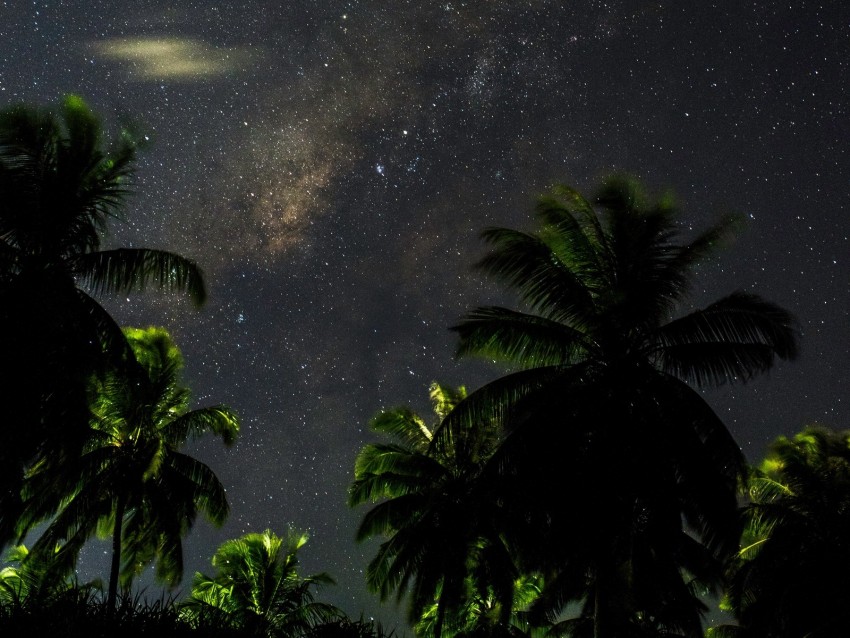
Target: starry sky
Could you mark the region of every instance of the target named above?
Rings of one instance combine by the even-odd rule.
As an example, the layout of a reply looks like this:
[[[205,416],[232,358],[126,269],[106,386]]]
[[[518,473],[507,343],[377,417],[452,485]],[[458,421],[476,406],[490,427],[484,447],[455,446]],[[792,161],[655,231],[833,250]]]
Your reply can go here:
[[[308,529],[312,538],[302,552],[305,573],[327,570],[339,583],[320,595],[356,617],[362,611],[393,626],[404,613],[366,593],[362,572],[376,544],[355,545],[352,537],[361,513],[344,505],[355,454],[370,437],[367,421],[381,409],[407,404],[427,413],[427,386],[433,380],[476,388],[504,371],[486,363],[454,360],[455,336],[446,329],[476,305],[514,301],[470,268],[485,252],[478,232],[490,225],[530,228],[534,198],[558,181],[591,193],[601,177],[616,171],[631,172],[656,192],[673,189],[682,208],[684,228],[703,229],[725,211],[741,212],[749,222],[732,247],[701,266],[692,301],[697,307],[739,288],[757,293],[797,313],[803,337],[801,357],[748,384],[705,392],[751,460],[758,460],[771,440],[814,423],[850,428],[850,189],[848,65],[850,58],[850,11],[838,0],[655,2],[619,0],[313,0],[217,2],[141,0],[0,0],[0,108],[18,102],[49,104],[70,91],[84,96],[112,130],[129,121],[148,137],[123,223],[115,223],[108,244],[168,248],[195,259],[207,273],[211,299],[201,311],[180,298],[149,295],[103,301],[121,324],[167,326],[185,355],[186,377],[198,405],[227,403],[242,416],[242,439],[230,450],[215,441],[193,443],[192,452],[211,465],[228,489],[232,515],[221,530],[200,522],[185,543],[188,575],[205,569],[216,545],[248,531]],[[81,572],[104,573],[105,543],[83,553]]]

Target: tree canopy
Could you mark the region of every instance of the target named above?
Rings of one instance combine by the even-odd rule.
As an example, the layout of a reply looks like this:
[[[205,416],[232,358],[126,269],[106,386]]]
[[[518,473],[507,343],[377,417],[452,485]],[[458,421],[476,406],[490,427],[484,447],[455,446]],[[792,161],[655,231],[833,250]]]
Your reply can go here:
[[[108,604],[114,605],[119,575],[127,585],[145,565],[155,561],[157,578],[174,588],[183,576],[182,538],[190,531],[199,513],[218,526],[224,522],[229,511],[224,487],[210,467],[180,450],[189,441],[210,432],[229,446],[235,441],[240,426],[234,412],[222,405],[189,410],[190,395],[181,378],[183,358],[167,332],[162,328],[124,329],[138,366],[107,373],[97,389],[88,436],[81,455],[58,469],[50,463],[38,463],[28,472],[23,491],[23,515],[18,521],[18,533],[24,534],[42,521],[50,521],[32,550],[44,555],[58,550],[71,566],[84,543],[96,533],[112,539],[113,551]]]
[[[341,618],[342,614],[336,607],[315,600],[315,590],[320,586],[334,583],[332,579],[325,573],[303,576],[298,575],[298,552],[308,540],[308,534],[291,529],[281,538],[268,529],[261,533],[250,533],[238,538],[225,541],[220,545],[212,559],[216,572],[214,576],[195,573],[191,595],[185,607],[186,614],[196,617],[212,617],[224,625],[247,630],[252,635],[298,637],[307,636],[314,627]]]
[[[793,359],[797,352],[797,323],[787,311],[751,293],[735,292],[699,310],[678,315],[690,287],[695,265],[712,254],[733,229],[732,219],[724,219],[692,239],[680,240],[676,209],[668,196],[652,202],[633,179],[614,177],[605,181],[591,200],[563,185],[540,199],[536,211],[537,231],[488,228],[482,236],[493,248],[477,267],[515,292],[528,311],[492,306],[475,309],[453,328],[459,336],[458,356],[476,356],[509,364],[515,370],[472,393],[445,418],[433,437],[438,448],[449,449],[460,434],[480,423],[499,422],[506,436],[493,457],[503,481],[502,505],[520,525],[507,536],[526,569],[548,574],[537,612],[555,619],[569,602],[583,603],[582,616],[592,621],[595,636],[626,635],[649,617],[658,629],[701,637],[702,590],[719,586],[721,561],[737,546],[737,487],[745,474],[745,462],[736,441],[695,388],[748,379],[771,368],[778,359]]]
[[[25,469],[37,459],[61,465],[79,452],[87,435],[90,377],[132,357],[118,326],[91,295],[123,294],[150,288],[187,292],[198,305],[204,301],[206,294],[202,272],[194,262],[171,252],[145,248],[104,249],[101,245],[111,220],[120,220],[134,168],[137,146],[131,135],[122,132],[112,144],[104,143],[101,123],[81,98],[67,95],[58,110],[22,105],[0,110],[0,336],[4,357],[0,369],[0,394],[7,409],[0,448],[0,545],[11,540],[20,505],[19,490]]]

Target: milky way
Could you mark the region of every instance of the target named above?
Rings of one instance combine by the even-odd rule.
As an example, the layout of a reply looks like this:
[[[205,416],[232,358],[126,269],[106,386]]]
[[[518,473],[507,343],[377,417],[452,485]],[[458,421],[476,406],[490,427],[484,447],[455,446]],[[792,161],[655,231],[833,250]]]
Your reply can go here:
[[[227,485],[233,515],[220,531],[199,523],[187,542],[188,574],[203,568],[217,543],[246,531],[295,525],[313,534],[303,556],[306,570],[328,570],[339,582],[322,596],[348,610],[397,622],[401,612],[367,594],[361,573],[374,545],[358,546],[352,541],[358,516],[344,505],[355,453],[368,438],[367,420],[380,409],[406,403],[426,411],[427,386],[433,379],[474,388],[502,372],[484,363],[454,361],[454,337],[446,330],[467,310],[481,303],[513,303],[470,269],[484,249],[477,235],[486,225],[529,226],[534,197],[557,181],[588,191],[612,170],[633,173],[658,192],[669,187],[679,196],[685,225],[701,228],[729,209],[745,214],[748,228],[722,256],[702,266],[692,301],[700,305],[735,289],[751,290],[786,306],[800,317],[804,356],[761,380],[707,394],[751,459],[757,459],[771,439],[814,422],[850,428],[847,393],[850,370],[848,79],[850,28],[840,2],[679,2],[417,1],[180,2],[0,2],[0,107],[19,101],[46,104],[68,91],[82,94],[113,128],[129,122],[148,136],[124,224],[114,225],[113,243],[166,247],[196,259],[208,274],[211,299],[200,312],[179,299],[147,297],[109,300],[106,306],[125,324],[161,324],[171,329],[187,360],[187,379],[199,404],[227,403],[239,411],[244,426],[240,442],[230,451],[199,441],[194,450]],[[106,546],[95,546],[85,553],[80,568],[96,572]]]

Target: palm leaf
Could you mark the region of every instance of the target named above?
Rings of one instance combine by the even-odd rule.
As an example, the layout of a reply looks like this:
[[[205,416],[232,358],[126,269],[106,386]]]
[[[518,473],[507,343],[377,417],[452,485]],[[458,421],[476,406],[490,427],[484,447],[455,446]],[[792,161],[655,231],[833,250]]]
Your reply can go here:
[[[402,529],[411,521],[416,521],[420,512],[427,503],[427,497],[417,493],[410,493],[397,496],[390,500],[379,503],[365,514],[356,532],[355,539],[359,542],[372,537],[381,535],[388,536],[395,534],[398,530]]]
[[[469,313],[462,323],[450,328],[460,336],[457,356],[467,356],[471,355],[515,363],[523,367],[540,367],[573,363],[581,360],[583,356],[594,344],[580,331],[558,322],[539,316],[522,313],[499,307],[484,307]]]
[[[771,367],[776,357],[787,360],[796,358],[798,332],[795,319],[785,310],[752,294],[739,292],[728,296],[702,310],[689,314],[660,328],[654,338],[657,358],[662,369],[700,385],[722,383],[735,378],[747,380]]]
[[[206,291],[201,270],[195,263],[176,254],[160,250],[144,249],[115,249],[84,254],[75,259],[74,268],[82,283],[98,294],[125,294],[131,292],[144,290],[152,284],[169,292],[188,292],[196,305],[202,305],[206,298]]]
[[[239,430],[238,418],[234,411],[224,405],[218,405],[196,409],[181,415],[168,422],[160,429],[164,439],[173,445],[178,445],[189,440],[195,440],[207,433],[211,433],[219,437],[225,445],[229,447],[235,443]]]
[[[422,451],[427,449],[432,437],[432,433],[421,418],[408,408],[404,407],[400,407],[382,412],[371,420],[369,426],[374,432],[390,435],[400,440],[402,444],[416,450]]]
[[[594,301],[590,290],[565,264],[553,259],[552,250],[540,237],[505,228],[489,228],[482,233],[482,238],[495,246],[495,250],[476,264],[477,268],[519,292],[524,301],[550,318],[577,326],[584,325],[594,313]]]

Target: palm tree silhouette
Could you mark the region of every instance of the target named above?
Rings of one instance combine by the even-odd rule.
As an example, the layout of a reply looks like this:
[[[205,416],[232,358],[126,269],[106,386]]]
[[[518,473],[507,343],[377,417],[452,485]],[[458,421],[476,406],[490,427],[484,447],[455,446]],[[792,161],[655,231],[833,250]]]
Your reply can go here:
[[[180,451],[187,441],[211,432],[229,446],[234,442],[239,428],[236,417],[230,409],[222,405],[189,410],[189,390],[181,383],[182,355],[163,328],[125,329],[125,334],[139,366],[110,373],[103,379],[92,408],[89,436],[80,458],[65,465],[58,473],[50,463],[37,463],[28,474],[24,487],[24,512],[17,531],[22,535],[44,520],[51,520],[31,551],[50,556],[59,547],[59,559],[72,566],[83,544],[95,533],[113,539],[107,605],[111,610],[115,605],[119,576],[126,586],[144,566],[155,560],[157,578],[172,587],[177,585],[183,576],[182,538],[190,531],[199,512],[216,525],[223,524],[229,510],[223,486],[209,466]]]
[[[774,442],[759,469],[755,469],[749,483],[750,502],[745,509],[745,527],[740,551],[733,563],[725,602],[747,635],[774,638],[782,636],[810,636],[814,638],[845,635],[850,627],[850,616],[846,604],[850,591],[850,583],[843,576],[850,568],[850,548],[846,542],[850,533],[850,431],[837,432],[821,427],[809,427],[792,438],[781,437]],[[716,637],[730,633],[715,631]]]
[[[518,575],[499,535],[498,506],[481,474],[499,439],[499,427],[489,422],[475,423],[455,436],[451,446],[437,450],[432,444],[432,427],[408,408],[398,408],[378,414],[369,425],[374,432],[392,437],[393,442],[369,444],[362,449],[355,463],[355,477],[349,491],[349,504],[353,506],[367,502],[379,502],[364,517],[357,532],[358,542],[376,536],[386,537],[367,569],[367,585],[385,600],[394,591],[401,600],[411,583],[408,618],[416,624],[436,599],[436,607],[430,611],[429,632],[439,638],[445,625],[468,625],[466,609],[472,599],[492,596],[502,603],[499,621],[508,624],[512,605],[514,580]],[[454,389],[434,383],[429,391],[437,422],[445,418],[466,395],[465,388]]]
[[[690,384],[702,387],[750,378],[770,368],[777,358],[792,359],[797,353],[795,322],[788,312],[750,293],[736,292],[704,308],[673,319],[689,288],[694,265],[710,254],[730,232],[733,220],[725,220],[687,242],[677,244],[676,211],[668,197],[650,205],[634,180],[616,176],[604,182],[592,204],[573,189],[560,186],[537,204],[538,232],[530,233],[501,228],[487,229],[482,236],[494,249],[477,266],[516,292],[531,313],[496,307],[477,308],[453,329],[460,335],[459,356],[479,356],[520,368],[472,393],[445,420],[435,436],[436,445],[450,448],[453,439],[473,422],[504,422],[507,437],[493,459],[503,476],[505,507],[514,511],[512,540],[528,570],[542,570],[548,583],[537,609],[554,619],[568,602],[584,601],[582,616],[591,620],[594,636],[623,635],[648,619],[665,631],[701,637],[700,588],[717,586],[720,559],[732,552],[736,541],[736,488],[745,471],[744,456],[723,423]]]
[[[212,564],[217,570],[215,576],[195,573],[190,599],[184,604],[184,614],[190,617],[204,616],[218,620],[224,626],[248,631],[248,635],[297,637],[307,635],[311,629],[323,623],[342,618],[343,614],[335,607],[329,604],[315,601],[313,589],[334,581],[325,573],[302,577],[298,575],[298,551],[308,540],[307,534],[290,530],[283,538],[266,529],[263,533],[250,533],[236,539],[227,540],[220,545],[212,559]]]
[[[86,435],[88,415],[87,384],[92,373],[104,367],[104,354],[131,359],[119,329],[103,308],[88,295],[123,294],[155,286],[168,291],[187,291],[196,303],[203,303],[206,294],[201,271],[193,262],[170,252],[143,248],[101,249],[101,242],[110,220],[119,219],[135,160],[136,142],[125,133],[107,151],[98,119],[78,96],[65,97],[60,113],[21,105],[0,111],[0,328],[5,361],[0,368],[0,391],[8,410],[0,452],[0,545],[10,540],[20,503],[19,490],[24,468],[38,456],[59,463],[78,452]]]

